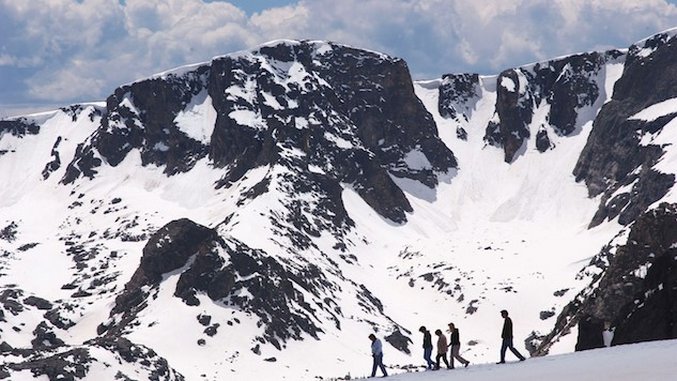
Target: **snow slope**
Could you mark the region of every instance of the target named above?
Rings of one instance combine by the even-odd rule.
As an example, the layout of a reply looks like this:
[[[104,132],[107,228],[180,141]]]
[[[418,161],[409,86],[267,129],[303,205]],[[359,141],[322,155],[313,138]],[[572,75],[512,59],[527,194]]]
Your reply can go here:
[[[453,370],[445,370],[406,374],[391,375],[388,380],[415,381],[434,381],[451,379],[461,381],[477,381],[492,380],[515,381],[533,380],[566,381],[572,380],[585,381],[607,380],[626,381],[644,380],[649,381],[664,381],[673,379],[677,371],[677,365],[674,360],[674,355],[677,351],[677,339],[613,347],[561,355],[533,358],[521,363],[508,363],[504,365],[481,364]],[[387,365],[387,353],[385,362]]]

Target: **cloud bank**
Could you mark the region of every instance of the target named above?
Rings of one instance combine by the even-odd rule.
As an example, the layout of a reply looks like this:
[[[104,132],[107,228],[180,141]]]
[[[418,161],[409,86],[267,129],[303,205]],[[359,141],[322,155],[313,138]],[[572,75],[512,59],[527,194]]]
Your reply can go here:
[[[0,0],[0,104],[7,108],[20,104],[54,103],[64,105],[75,102],[104,99],[117,86],[176,66],[208,60],[212,57],[248,48],[278,38],[325,39],[383,52],[406,59],[414,78],[433,78],[451,72],[497,73],[506,68],[576,52],[626,46],[646,36],[677,26],[677,6],[666,0],[395,0],[304,0],[250,14],[225,1],[181,0],[55,0],[28,1]]]

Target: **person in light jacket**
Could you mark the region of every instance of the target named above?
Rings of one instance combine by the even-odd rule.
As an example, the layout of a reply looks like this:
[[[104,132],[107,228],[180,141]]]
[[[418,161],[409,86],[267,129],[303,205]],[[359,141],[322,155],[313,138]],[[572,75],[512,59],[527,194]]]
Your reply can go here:
[[[368,336],[371,341],[371,349],[373,360],[373,365],[372,370],[371,377],[375,377],[377,369],[378,367],[382,371],[383,377],[387,377],[388,375],[384,366],[383,361],[382,343],[380,339],[376,338],[375,334],[371,334]]]
[[[454,370],[454,359],[456,359],[462,364],[466,367],[469,365],[469,361],[460,356],[460,337],[459,330],[455,326],[453,322],[448,324],[450,335],[450,339],[449,344],[450,348],[450,368]]]
[[[611,322],[605,322],[604,326],[604,330],[602,333],[603,342],[605,347],[610,347],[612,343],[614,335],[614,330],[611,326]]]
[[[447,340],[441,330],[437,329],[434,333],[438,336],[437,347],[436,363],[435,370],[440,370],[440,360],[442,358],[447,368],[450,368],[450,366],[446,356],[447,349],[448,347]]]
[[[427,369],[434,369],[435,365],[431,358],[433,346],[432,348],[432,340],[430,332],[426,328],[424,325],[419,328],[419,332],[423,333],[423,342],[424,356],[423,356],[426,361],[427,365]]]
[[[520,361],[524,361],[525,357],[521,355],[513,345],[513,331],[512,320],[508,316],[508,312],[505,310],[501,310],[501,315],[504,319],[504,323],[501,338],[502,336],[501,356],[500,360],[497,364],[505,364],[505,354],[508,347],[514,355],[518,357]]]

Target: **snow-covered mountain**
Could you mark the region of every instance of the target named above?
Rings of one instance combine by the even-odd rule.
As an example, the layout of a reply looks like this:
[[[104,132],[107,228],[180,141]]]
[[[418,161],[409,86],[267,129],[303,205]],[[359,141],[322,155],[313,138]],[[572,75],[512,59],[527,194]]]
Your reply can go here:
[[[312,379],[364,374],[370,364],[368,333],[384,337],[389,365],[404,370],[420,364],[418,327],[443,328],[452,320],[460,328],[466,357],[474,363],[496,360],[503,308],[512,312],[518,345],[534,355],[598,347],[604,321],[615,326],[617,343],[675,337],[673,291],[677,286],[674,178],[677,104],[677,32],[668,30],[623,50],[577,54],[508,70],[494,77],[455,73],[433,81],[412,82],[405,61],[378,53],[321,41],[279,41],[166,72],[119,87],[105,102],[70,106],[61,110],[0,121],[0,341],[0,378],[201,380]]]

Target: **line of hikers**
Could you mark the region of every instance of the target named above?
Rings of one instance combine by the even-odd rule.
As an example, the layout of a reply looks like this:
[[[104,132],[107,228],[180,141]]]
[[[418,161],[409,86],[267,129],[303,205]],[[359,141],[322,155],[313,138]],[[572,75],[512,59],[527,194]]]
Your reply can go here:
[[[424,326],[420,326],[419,330],[423,335],[423,347],[424,353],[423,357],[427,364],[426,368],[430,370],[440,370],[440,360],[443,360],[448,369],[454,369],[454,359],[458,360],[465,367],[469,366],[469,361],[460,356],[460,337],[459,330],[455,327],[454,323],[449,323],[448,326],[450,335],[449,342],[440,329],[436,329],[435,333],[438,337],[437,344],[437,353],[435,362],[431,359],[433,349],[431,332]],[[504,364],[506,352],[508,348],[521,361],[527,359],[518,352],[513,345],[513,332],[512,321],[505,309],[500,312],[504,320],[503,328],[501,334],[502,342],[500,354],[500,361],[496,364]],[[373,333],[368,336],[372,342],[371,347],[373,362],[371,377],[375,377],[377,369],[380,368],[384,378],[388,376],[383,361],[382,343]],[[447,359],[447,351],[451,352],[449,356],[450,362]]]

